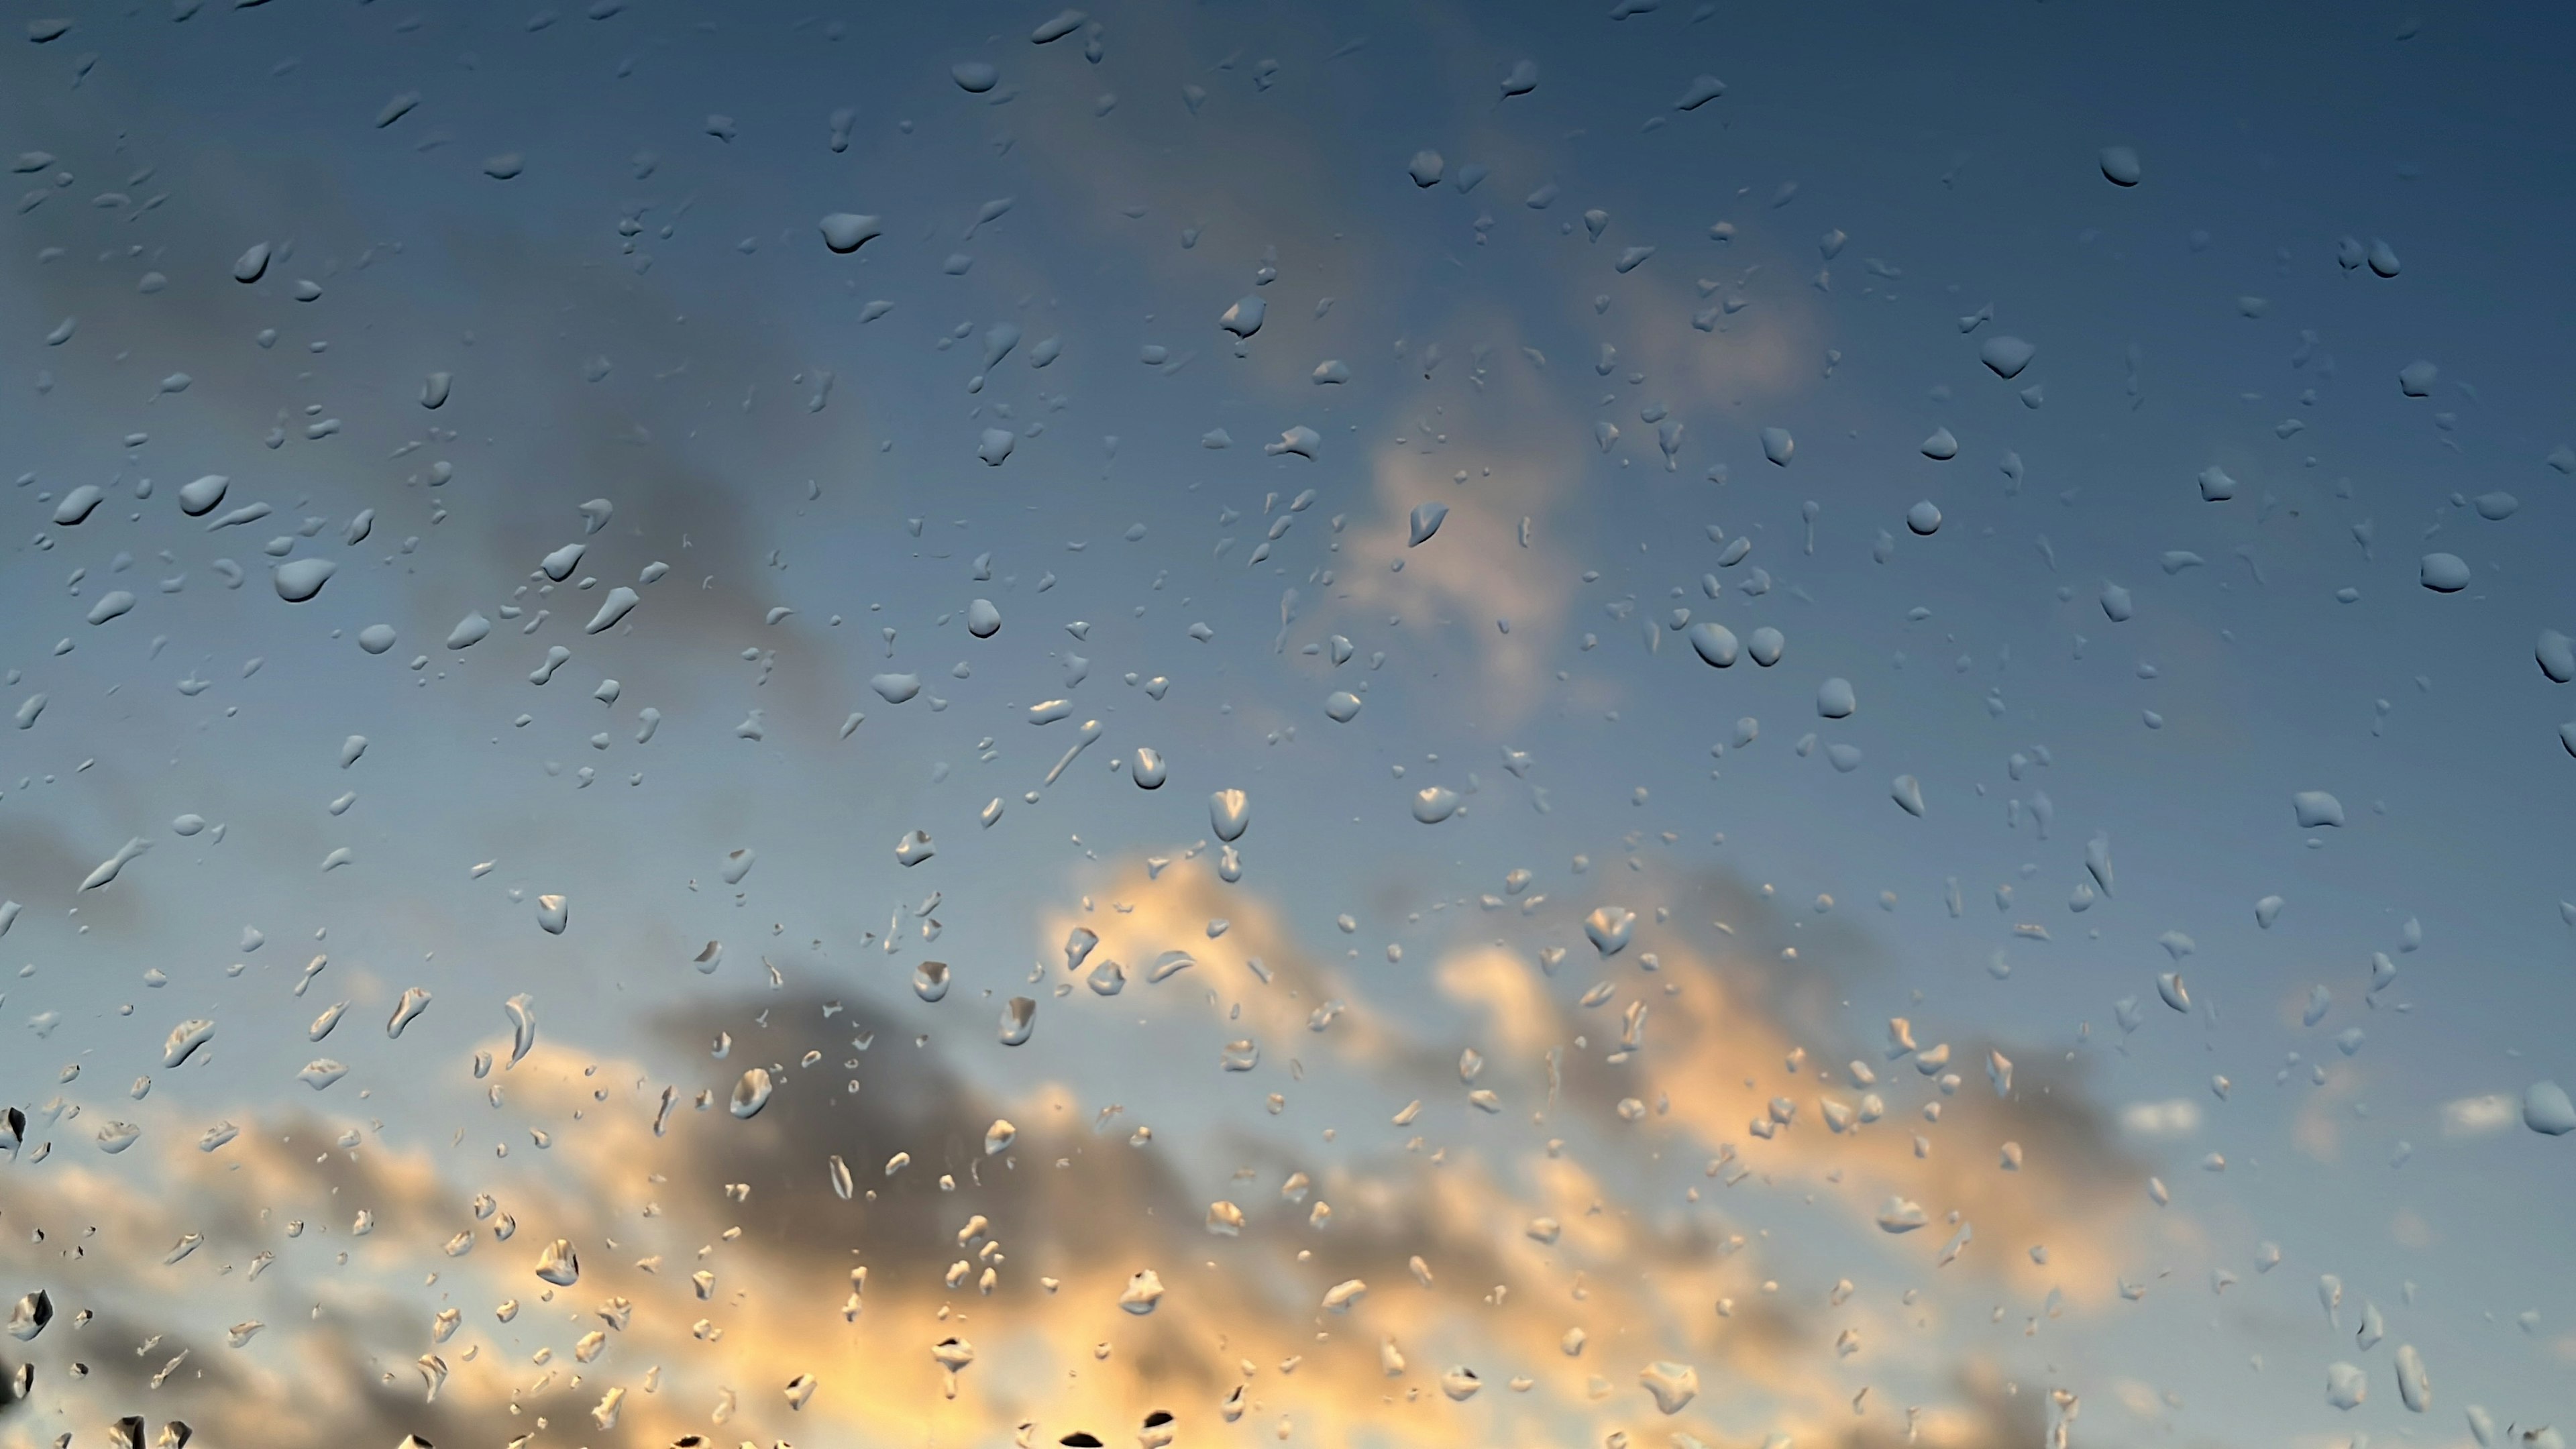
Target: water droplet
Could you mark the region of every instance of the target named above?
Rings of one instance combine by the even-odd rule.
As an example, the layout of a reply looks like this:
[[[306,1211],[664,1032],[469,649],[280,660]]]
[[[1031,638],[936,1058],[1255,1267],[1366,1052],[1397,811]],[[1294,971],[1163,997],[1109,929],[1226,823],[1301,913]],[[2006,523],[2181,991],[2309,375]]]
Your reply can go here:
[[[1044,45],[1072,34],[1082,26],[1088,18],[1084,11],[1068,8],[1035,27],[1030,34],[1031,43]]]
[[[2522,1120],[2530,1130],[2544,1135],[2563,1136],[2576,1131],[2576,1103],[2572,1103],[2568,1093],[2555,1082],[2544,1080],[2533,1083],[2525,1092],[2522,1105]]]
[[[2168,1007],[2176,1012],[2189,1013],[2192,1005],[2185,983],[2179,973],[2161,973],[2157,979],[2158,994]]]
[[[389,1038],[399,1039],[405,1029],[426,1010],[432,999],[432,992],[416,986],[404,990],[388,1021],[386,1029]]]
[[[531,997],[525,993],[518,993],[504,1001],[504,1011],[512,1026],[513,1038],[511,1053],[505,1066],[514,1066],[526,1057],[536,1044],[537,1034],[537,1021]]]
[[[1926,807],[1920,784],[1912,774],[1897,776],[1891,788],[1892,798],[1910,815],[1920,818],[1926,814]]]
[[[752,1067],[743,1072],[732,1090],[729,1106],[730,1113],[737,1119],[748,1119],[758,1114],[769,1102],[775,1089],[771,1073],[763,1067]]]
[[[1248,294],[1235,301],[1221,316],[1218,323],[1222,329],[1240,339],[1248,339],[1260,330],[1266,318],[1266,301],[1258,295]]]
[[[2472,574],[2468,565],[2456,555],[2444,552],[2434,552],[2423,555],[2419,567],[2419,579],[2425,589],[2440,593],[2455,593],[2467,588],[2472,580]]]
[[[557,1238],[544,1248],[534,1269],[535,1275],[544,1281],[558,1287],[568,1287],[577,1283],[580,1275],[580,1267],[576,1251],[567,1239]]]
[[[1286,429],[1277,442],[1264,445],[1265,454],[1275,456],[1293,454],[1314,460],[1321,442],[1320,436],[1310,427],[1299,425]]]
[[[1657,1361],[1647,1366],[1639,1375],[1639,1382],[1650,1394],[1658,1411],[1666,1415],[1676,1415],[1699,1394],[1699,1379],[1694,1367],[1666,1361]]]
[[[1119,1297],[1118,1306],[1130,1315],[1143,1316],[1152,1313],[1163,1296],[1165,1289],[1158,1275],[1151,1268],[1135,1273]]]
[[[1239,789],[1222,789],[1211,794],[1210,801],[1211,828],[1221,841],[1230,842],[1240,839],[1249,825],[1249,808],[1246,793]]]
[[[182,1022],[170,1032],[165,1043],[163,1065],[165,1069],[175,1069],[189,1060],[214,1035],[215,1023],[204,1019],[193,1019]]]
[[[1434,502],[1417,506],[1411,513],[1408,543],[1408,547],[1417,547],[1431,539],[1437,532],[1450,511],[1447,505]]]
[[[913,972],[913,989],[920,1000],[933,1003],[943,1000],[951,984],[951,971],[947,962],[933,960],[926,960],[917,964]]]
[[[839,212],[824,216],[819,225],[828,248],[835,253],[847,254],[856,252],[868,241],[882,235],[882,225],[878,216]]]
[[[2330,793],[2322,791],[2301,791],[2293,795],[2294,814],[2297,824],[2302,828],[2341,827],[2345,822],[2344,810],[2338,799]]]
[[[2005,335],[1990,336],[1981,346],[1979,356],[1982,363],[1999,377],[2007,380],[2017,377],[2035,356],[2037,347],[2021,338]]]
[[[1017,1046],[1025,1044],[1032,1034],[1037,1002],[1029,997],[1012,997],[1007,1002],[1001,1019],[999,1039],[1003,1046]]]
[[[1584,931],[1600,957],[1605,958],[1616,955],[1630,943],[1636,919],[1635,913],[1622,907],[1606,905],[1593,910],[1584,920]]]
[[[1925,1226],[1929,1221],[1929,1216],[1920,1205],[1900,1196],[1891,1196],[1881,1208],[1876,1219],[1878,1225],[1885,1233],[1898,1234],[1910,1232]]]
[[[22,1342],[34,1340],[52,1321],[54,1310],[49,1293],[41,1288],[25,1294],[13,1307],[6,1327],[11,1337]]]
[[[2418,1351],[2412,1344],[2402,1344],[2395,1352],[2393,1370],[2402,1402],[2408,1410],[2419,1414],[2429,1411],[2432,1393],[2428,1374]]]
[[[336,570],[336,563],[328,559],[316,557],[292,560],[275,566],[272,572],[273,585],[278,596],[288,603],[304,603],[316,597]]]
[[[191,517],[201,516],[211,511],[221,503],[229,487],[229,477],[224,475],[205,475],[181,486],[177,493],[182,512]]]
[[[1695,77],[1674,102],[1674,109],[1685,112],[1692,111],[1724,95],[1727,89],[1725,83],[1712,75],[1702,74]]]
[[[594,616],[584,626],[584,632],[595,636],[613,627],[635,609],[640,602],[640,596],[630,588],[620,586],[611,589]]]

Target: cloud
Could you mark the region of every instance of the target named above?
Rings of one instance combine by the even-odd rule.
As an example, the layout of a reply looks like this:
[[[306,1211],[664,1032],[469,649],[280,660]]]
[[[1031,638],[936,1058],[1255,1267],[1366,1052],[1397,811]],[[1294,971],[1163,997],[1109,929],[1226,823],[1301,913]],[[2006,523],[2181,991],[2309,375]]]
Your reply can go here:
[[[768,1438],[1099,1434],[1115,1442],[1157,1408],[1204,1433],[1230,1399],[1249,1421],[1331,1440],[1390,1430],[1427,1444],[1539,1443],[1672,1427],[1721,1443],[1782,1431],[1847,1444],[1973,1444],[2017,1408],[1924,1334],[2004,1281],[2089,1301],[2109,1284],[2134,1194],[2077,1077],[2024,1065],[2006,1101],[1887,1064],[1888,1119],[1841,1135],[1819,1123],[1822,1063],[1871,1053],[1832,1026],[1830,975],[1867,969],[1814,932],[1795,970],[1759,950],[1783,926],[1725,881],[1689,889],[1733,901],[1734,939],[1647,919],[1653,952],[1542,970],[1533,958],[1475,942],[1478,912],[1423,958],[1439,1001],[1392,1011],[1403,974],[1358,976],[1307,946],[1274,901],[1215,881],[1205,862],[1109,865],[1095,897],[1126,907],[1048,921],[1100,928],[1092,959],[1141,964],[1195,935],[1197,967],[1101,1000],[1048,962],[1037,1074],[986,1075],[988,1001],[951,1001],[976,1028],[929,1048],[874,985],[711,998],[664,1011],[624,1056],[587,1053],[563,1023],[449,1134],[383,1134],[310,1117],[269,1118],[214,1155],[157,1126],[133,1158],[42,1163],[12,1212],[55,1233],[86,1223],[103,1250],[66,1262],[51,1239],[0,1246],[0,1271],[101,1311],[87,1334],[157,1335],[209,1375],[168,1401],[230,1441],[255,1432],[263,1402],[309,1406],[263,1442],[323,1445],[337,1432],[471,1436],[499,1422],[584,1424],[609,1390],[624,1389],[621,1431],[668,1438],[710,1430]],[[1304,1063],[1279,1084],[1339,1141],[1266,1131],[1258,1115],[1195,1128],[1175,1106],[1181,1081],[1232,1081],[1205,1058],[1100,1053],[1094,1022],[1141,1011],[1172,1041],[1219,1029]],[[1936,1237],[1889,1239],[1870,1217],[1891,1192],[1976,1225],[1978,1241],[1946,1271],[1929,1267]],[[1179,1130],[1130,1140],[1139,1117],[1098,1112],[1100,1084],[1139,1071]],[[1704,1396],[1673,1420],[1654,1415],[1636,1376],[1655,1359],[1696,1364]],[[748,1121],[725,1110],[733,1079],[756,1066],[777,1086]],[[552,1289],[531,1268],[556,1237],[580,1256],[579,1284]],[[953,1397],[931,1347],[953,1336],[975,1347]],[[1824,1204],[1794,1241],[1773,1242],[1766,1226],[1796,1200]],[[1768,1142],[1743,1127],[1785,1093],[1799,1113]],[[187,1230],[205,1245],[167,1269],[142,1250]],[[1628,1000],[1647,1004],[1640,1046],[1612,1062]],[[1141,1271],[1165,1289],[1148,1316],[1119,1304]],[[1526,917],[1541,937],[1569,927],[1573,900]],[[2024,1171],[1997,1172],[1988,1141],[2022,1140]],[[1324,1309],[1325,1290],[1354,1278],[1368,1289],[1345,1313]],[[1460,1365],[1484,1382],[1464,1405],[1438,1387]],[[1220,1196],[1242,1210],[1236,1235],[1205,1227]],[[1614,983],[1613,1001],[1585,1008],[1567,999],[1597,979]],[[93,1379],[77,1411],[106,1413],[116,1386]],[[433,1352],[447,1369],[435,1404],[417,1359]],[[255,1317],[271,1326],[234,1350],[224,1327]],[[34,1345],[51,1382],[70,1334]],[[1944,1107],[1939,1124],[1900,1125],[1917,1099]],[[801,1373],[819,1386],[801,1411],[783,1391]],[[1896,1288],[1930,1273],[1931,1294],[1900,1306]],[[2055,1256],[2043,1273],[2019,1249],[2043,1236]],[[985,1148],[996,1117],[1018,1128],[1004,1151]],[[1379,1124],[1408,1098],[1425,1103],[1406,1125]],[[1320,1033],[1309,1016],[1327,998],[1345,1005]],[[1641,900],[1677,882],[1620,881]],[[1462,1045],[1486,1060],[1463,1082]],[[1499,1113],[1463,1100],[1489,1087]]]
[[[2201,1111],[2198,1104],[2188,1099],[2179,1098],[2128,1104],[2119,1111],[2119,1122],[2126,1132],[2145,1137],[2179,1137],[2191,1135],[2198,1130],[2201,1120]]]
[[[2456,1099],[2444,1103],[2441,1108],[2442,1132],[2447,1137],[2483,1136],[2507,1130],[2518,1120],[2520,1103],[2513,1094],[2495,1093]]]

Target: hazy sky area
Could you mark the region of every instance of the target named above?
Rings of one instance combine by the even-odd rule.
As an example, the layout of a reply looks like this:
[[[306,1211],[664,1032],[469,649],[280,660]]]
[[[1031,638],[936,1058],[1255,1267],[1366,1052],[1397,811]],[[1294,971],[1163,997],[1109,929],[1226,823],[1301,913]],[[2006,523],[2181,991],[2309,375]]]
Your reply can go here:
[[[0,1446],[746,1445],[1726,1449],[2560,1448],[2576,1423],[2576,387],[2571,13],[2519,6],[1101,3],[1046,7],[43,0],[0,27],[0,505]]]

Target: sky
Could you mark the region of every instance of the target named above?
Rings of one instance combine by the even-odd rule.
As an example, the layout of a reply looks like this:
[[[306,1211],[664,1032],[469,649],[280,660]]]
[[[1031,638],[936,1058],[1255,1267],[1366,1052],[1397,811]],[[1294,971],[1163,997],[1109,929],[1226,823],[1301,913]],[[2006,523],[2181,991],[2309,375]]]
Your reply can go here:
[[[224,1444],[1565,1445],[1718,1449],[2422,1443],[2552,1449],[2576,1420],[2575,1180],[2576,822],[2576,455],[2564,248],[2576,142],[2554,104],[2570,20],[2542,7],[1451,5],[740,6],[48,1],[0,30],[0,156],[17,156],[0,260],[0,709],[0,1308],[0,1444]]]

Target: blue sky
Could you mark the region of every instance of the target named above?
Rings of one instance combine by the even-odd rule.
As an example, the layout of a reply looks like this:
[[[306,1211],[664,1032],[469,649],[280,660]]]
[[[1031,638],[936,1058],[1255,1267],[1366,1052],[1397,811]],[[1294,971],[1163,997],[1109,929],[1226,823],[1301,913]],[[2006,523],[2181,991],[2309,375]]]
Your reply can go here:
[[[2524,1129],[2522,1096],[2570,1061],[2569,694],[2534,663],[2542,631],[2576,632],[2557,544],[2574,524],[2558,249],[2571,156],[2546,69],[2564,21],[2532,11],[1811,9],[1114,5],[1038,45],[1036,11],[726,11],[650,1],[552,11],[300,5],[79,11],[0,46],[20,185],[0,301],[16,533],[1,565],[11,756],[0,768],[2,1094],[31,1118],[5,1176],[2,1299],[47,1290],[60,1317],[0,1357],[38,1370],[0,1444],[48,1442],[136,1412],[242,1442],[289,1403],[319,1441],[1104,1438],[1168,1409],[1183,1437],[1534,1444],[1685,1433],[1708,1445],[2022,1439],[2069,1393],[2082,1443],[2465,1442],[2568,1420],[2576,1335],[2558,1267],[2568,1140]],[[1777,665],[1703,663],[1693,626],[1785,638]],[[1208,795],[1248,797],[1238,868],[1221,872]],[[525,993],[540,1045],[477,1078]],[[551,1301],[529,1267],[559,1237],[587,1266]],[[1699,1395],[1667,1418],[1639,1374],[1690,1365]],[[335,562],[312,602],[280,598],[274,563]],[[779,1083],[758,1117],[723,1107],[750,1065]],[[2397,1347],[2429,1365],[2428,1411],[2399,1402]],[[1888,1055],[1894,1016],[1961,1081]],[[838,255],[818,223],[846,211],[882,233]],[[1637,916],[1616,955],[1584,935],[1596,909]],[[1039,1003],[1025,1047],[995,1039],[1010,996]],[[2010,380],[1979,361],[1999,335],[2037,349]],[[164,1068],[165,1037],[211,1020],[209,1048]],[[2368,1372],[2361,1406],[2328,1403],[2332,1364]],[[2332,793],[2344,823],[2301,829],[2301,791]],[[205,474],[232,480],[206,519],[176,497]],[[952,1399],[930,1347],[977,1343]],[[2430,553],[2466,563],[2466,589],[2422,586]],[[432,1003],[397,1039],[383,1025],[407,986]],[[640,600],[615,628],[583,630],[614,587]],[[1148,1315],[1118,1305],[1141,1269],[1166,1286]]]

